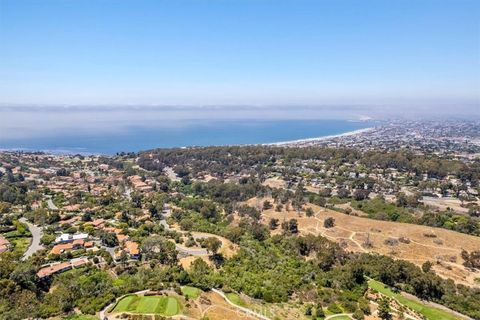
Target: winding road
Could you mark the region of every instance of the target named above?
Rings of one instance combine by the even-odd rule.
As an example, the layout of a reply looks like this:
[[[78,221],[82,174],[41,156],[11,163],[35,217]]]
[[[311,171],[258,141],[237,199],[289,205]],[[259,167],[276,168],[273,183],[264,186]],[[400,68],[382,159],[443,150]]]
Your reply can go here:
[[[22,260],[26,260],[36,252],[41,249],[43,249],[43,247],[40,243],[40,241],[43,235],[43,229],[40,227],[36,226],[28,221],[28,220],[24,218],[20,218],[19,221],[27,225],[29,230],[32,235],[32,240],[27,250],[24,254],[22,258]]]
[[[50,197],[47,201],[47,205],[50,210],[59,210],[59,209],[53,202],[51,198]]]
[[[176,249],[178,251],[181,253],[188,255],[195,256],[207,256],[208,254],[207,250],[202,248],[203,249],[191,249],[182,245],[175,243]],[[160,220],[160,224],[164,226],[165,230],[172,230],[172,229],[168,224],[164,218],[170,216],[166,214],[162,220]]]

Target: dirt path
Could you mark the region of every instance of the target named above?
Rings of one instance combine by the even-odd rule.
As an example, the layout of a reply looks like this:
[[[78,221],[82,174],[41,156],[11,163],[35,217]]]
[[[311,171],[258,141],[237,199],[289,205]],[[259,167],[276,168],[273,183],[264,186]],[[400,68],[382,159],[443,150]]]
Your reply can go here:
[[[216,289],[212,289],[212,291],[220,295],[228,304],[245,313],[248,315],[256,317],[263,320],[271,320],[271,319],[265,316],[251,310],[250,309],[239,306],[230,301],[223,292]]]

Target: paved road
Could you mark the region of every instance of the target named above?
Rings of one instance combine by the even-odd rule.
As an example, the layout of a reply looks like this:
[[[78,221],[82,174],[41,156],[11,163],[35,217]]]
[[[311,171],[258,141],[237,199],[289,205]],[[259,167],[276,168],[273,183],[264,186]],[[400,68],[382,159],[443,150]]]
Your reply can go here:
[[[195,256],[207,256],[208,254],[207,250],[202,248],[203,249],[191,249],[187,247],[175,243],[176,249],[178,251],[181,253],[188,255]],[[164,226],[166,231],[167,230],[172,230],[170,226],[168,224],[165,219],[161,219],[163,220],[160,220],[160,224]]]
[[[28,227],[28,228],[32,235],[32,240],[30,245],[27,250],[24,254],[21,260],[25,260],[34,254],[34,253],[43,248],[43,247],[44,246],[40,245],[40,241],[43,235],[43,231],[41,227],[36,226],[24,218],[20,218],[19,220],[23,223],[25,223]]]
[[[48,208],[51,210],[58,210],[58,208],[53,202],[51,198],[50,197],[47,201]]]
[[[101,248],[105,249],[111,256],[114,260],[115,258],[115,251],[118,247],[119,246],[113,247],[109,247],[101,245]]]
[[[172,168],[168,167],[165,167],[164,170],[165,174],[166,172],[167,177],[173,181],[180,181],[181,179],[177,177],[176,173],[174,172]]]
[[[178,244],[175,244],[176,248],[176,250],[182,253],[193,256],[206,256],[208,255],[208,251],[207,250],[202,248],[200,249],[191,249],[187,247],[182,246]]]

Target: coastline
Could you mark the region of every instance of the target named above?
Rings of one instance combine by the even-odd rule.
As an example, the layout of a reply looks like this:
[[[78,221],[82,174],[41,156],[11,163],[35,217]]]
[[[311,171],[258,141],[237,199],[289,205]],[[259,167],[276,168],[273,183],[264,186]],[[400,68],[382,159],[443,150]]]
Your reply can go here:
[[[374,130],[376,127],[367,127],[369,128],[364,128],[337,134],[308,138],[292,140],[287,140],[275,142],[255,143],[248,143],[218,144],[206,145],[203,147],[214,146],[251,146],[255,145],[260,146],[286,146],[298,144],[302,144],[314,142],[318,142],[343,137],[357,135]],[[29,153],[42,152],[48,154],[63,156],[61,155],[73,155],[77,154],[85,156],[97,156],[101,155],[106,156],[113,156],[120,151],[112,152],[88,151],[88,148],[84,147],[76,147],[70,148],[66,147],[62,147],[58,149],[47,148],[43,149],[37,149],[25,147],[26,148],[8,148],[0,147],[0,152],[6,151],[9,152],[24,152]],[[194,146],[196,145],[191,145],[187,146],[165,147],[154,147],[154,149],[159,148],[179,148],[198,147],[203,145]],[[134,152],[141,152],[142,150],[138,151],[131,151]],[[149,150],[150,149],[146,149],[142,151]]]
[[[300,139],[296,140],[284,141],[272,143],[268,143],[262,144],[260,145],[275,146],[281,146],[294,144],[299,143],[306,143],[311,142],[322,141],[331,139],[336,138],[349,136],[356,135],[368,132],[376,128],[374,127],[368,127],[370,128],[365,128],[347,132],[339,134],[325,136],[310,138]]]

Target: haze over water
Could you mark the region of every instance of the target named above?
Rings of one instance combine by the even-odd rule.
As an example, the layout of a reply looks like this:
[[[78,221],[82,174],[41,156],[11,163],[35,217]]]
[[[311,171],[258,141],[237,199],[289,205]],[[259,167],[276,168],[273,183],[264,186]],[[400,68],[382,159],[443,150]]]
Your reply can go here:
[[[287,115],[267,109],[257,110],[251,113],[243,108],[238,115],[232,110],[228,111],[221,108],[197,113],[191,108],[179,108],[161,111],[154,109],[98,109],[85,111],[85,109],[50,109],[24,109],[0,110],[0,149],[10,149],[32,151],[46,151],[56,153],[113,154],[119,152],[138,151],[164,147],[204,146],[271,143],[340,134],[372,126],[372,123],[361,121],[351,121],[342,116],[326,112],[322,113],[329,119],[319,119],[317,115],[310,119],[303,117],[295,117],[294,113]]]

